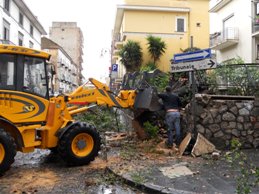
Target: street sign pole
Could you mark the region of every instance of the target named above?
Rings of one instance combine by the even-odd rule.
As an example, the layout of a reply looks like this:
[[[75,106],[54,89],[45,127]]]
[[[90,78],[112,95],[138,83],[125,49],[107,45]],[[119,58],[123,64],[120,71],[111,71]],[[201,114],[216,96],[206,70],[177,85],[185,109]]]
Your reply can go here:
[[[212,57],[211,49],[209,48],[192,52],[175,54],[173,59],[173,63],[171,66],[171,71],[172,73],[181,72],[189,72],[189,80],[191,81],[192,101],[191,99],[192,108],[191,113],[192,111],[193,127],[193,132],[196,139],[197,136],[196,117],[196,113],[195,113],[197,106],[195,96],[197,91],[197,87],[195,77],[195,71],[198,70],[203,70],[212,69],[217,67],[217,65],[216,61]],[[191,46],[192,49],[192,44]],[[191,42],[192,43],[192,39]]]
[[[196,101],[195,96],[197,89],[197,87],[195,79],[194,70],[189,73],[191,73],[192,87],[192,107],[193,123],[193,132],[195,137],[194,137],[195,139],[197,135],[196,120],[196,112],[195,114],[196,108]]]

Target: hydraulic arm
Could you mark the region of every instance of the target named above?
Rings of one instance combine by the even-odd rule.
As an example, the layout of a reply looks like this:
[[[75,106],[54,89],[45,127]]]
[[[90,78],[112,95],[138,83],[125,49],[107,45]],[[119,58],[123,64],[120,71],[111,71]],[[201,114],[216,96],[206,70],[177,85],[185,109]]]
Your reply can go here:
[[[47,72],[47,62],[50,58],[50,54],[43,51],[12,45],[0,45],[0,149],[0,175],[9,169],[14,160],[17,151],[26,152],[32,152],[35,148],[56,150],[64,161],[69,165],[84,165],[94,160],[101,148],[101,138],[99,133],[95,126],[87,122],[76,121],[72,116],[85,111],[94,105],[111,107],[126,108],[140,111],[137,109],[151,110],[155,110],[160,107],[156,102],[156,91],[145,82],[149,78],[148,74],[137,73],[125,82],[127,87],[123,87],[118,94],[113,93],[108,86],[92,78],[89,79],[91,86],[86,83],[67,95],[50,96]],[[130,87],[131,83],[135,83],[136,87]]]
[[[94,103],[98,105],[102,105],[110,107],[127,108],[133,108],[137,92],[134,90],[122,90],[116,95],[115,93],[111,92],[109,87],[93,78],[88,79],[93,85],[95,87],[88,87],[86,86],[88,82],[78,88],[73,92],[67,96],[66,95],[66,99],[69,104],[78,105],[89,105]],[[77,113],[85,110],[89,108],[86,106],[71,113]]]

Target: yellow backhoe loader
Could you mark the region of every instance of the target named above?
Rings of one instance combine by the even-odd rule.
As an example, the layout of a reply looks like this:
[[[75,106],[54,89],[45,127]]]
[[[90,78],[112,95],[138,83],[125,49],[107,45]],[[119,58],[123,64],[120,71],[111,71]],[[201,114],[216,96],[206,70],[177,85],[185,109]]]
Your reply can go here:
[[[14,160],[17,151],[26,152],[32,152],[36,149],[56,149],[64,161],[69,165],[84,165],[94,160],[100,150],[101,140],[100,135],[93,125],[87,123],[74,120],[72,116],[87,110],[91,104],[104,105],[109,107],[134,108],[136,100],[140,106],[143,101],[147,105],[147,100],[151,102],[151,98],[142,95],[138,96],[143,91],[131,90],[127,89],[119,91],[116,95],[110,91],[109,87],[94,79],[88,79],[94,86],[94,88],[87,88],[84,84],[70,94],[51,97],[49,94],[49,89],[47,71],[47,62],[50,58],[50,54],[45,52],[19,46],[0,44],[0,142],[0,175],[9,169]]]

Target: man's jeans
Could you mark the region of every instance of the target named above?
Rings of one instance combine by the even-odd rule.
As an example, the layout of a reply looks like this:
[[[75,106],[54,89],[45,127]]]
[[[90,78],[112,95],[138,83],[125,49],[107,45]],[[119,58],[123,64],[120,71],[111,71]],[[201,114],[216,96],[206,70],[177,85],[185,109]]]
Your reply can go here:
[[[173,131],[175,128],[176,132],[176,144],[179,145],[181,140],[180,122],[180,112],[168,112],[166,113],[166,117],[165,119],[167,124],[168,130],[168,145],[171,146],[173,145]]]

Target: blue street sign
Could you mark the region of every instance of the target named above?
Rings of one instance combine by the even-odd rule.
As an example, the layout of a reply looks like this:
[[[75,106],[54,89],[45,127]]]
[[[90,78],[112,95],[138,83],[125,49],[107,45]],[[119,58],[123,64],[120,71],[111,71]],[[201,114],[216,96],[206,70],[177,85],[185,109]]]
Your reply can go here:
[[[192,61],[203,60],[201,59],[211,58],[211,49],[203,49],[205,50],[200,50],[192,52],[176,54],[174,56],[174,63],[185,62]]]
[[[118,70],[118,64],[112,64],[112,70],[113,72],[117,72]]]

